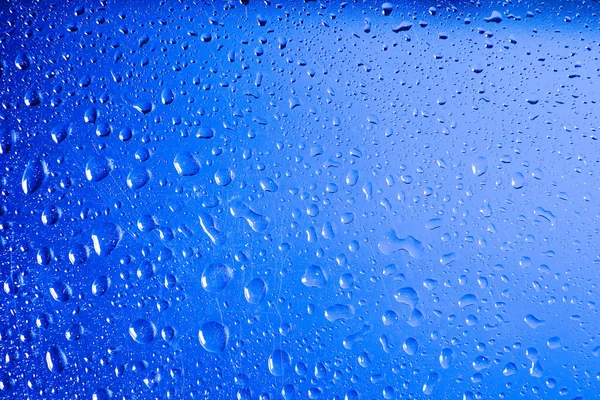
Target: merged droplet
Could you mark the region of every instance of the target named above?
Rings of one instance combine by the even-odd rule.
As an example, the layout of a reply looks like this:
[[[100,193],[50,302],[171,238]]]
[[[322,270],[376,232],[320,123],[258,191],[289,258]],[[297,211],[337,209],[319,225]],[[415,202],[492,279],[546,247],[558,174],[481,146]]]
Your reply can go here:
[[[200,167],[198,163],[191,153],[186,151],[177,154],[173,162],[173,163],[178,174],[182,176],[192,176],[196,175],[199,171]]]
[[[302,282],[305,286],[309,287],[322,288],[326,286],[327,282],[327,278],[322,268],[316,265],[309,265],[306,269],[304,274],[302,278]]]

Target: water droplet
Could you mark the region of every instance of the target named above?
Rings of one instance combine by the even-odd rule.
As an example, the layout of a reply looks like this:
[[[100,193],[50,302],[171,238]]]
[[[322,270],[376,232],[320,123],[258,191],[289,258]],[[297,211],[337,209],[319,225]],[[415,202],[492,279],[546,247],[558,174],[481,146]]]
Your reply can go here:
[[[417,292],[411,287],[405,287],[398,290],[394,296],[395,299],[400,303],[405,304],[414,309],[418,303],[419,299]]]
[[[210,321],[203,324],[198,334],[199,342],[206,351],[213,353],[222,353],[227,347],[229,336],[229,331],[227,327],[215,321]]]
[[[387,16],[391,15],[391,14],[393,10],[393,4],[389,2],[386,2],[382,4],[382,11],[383,15]]]
[[[472,162],[472,173],[477,176],[481,176],[487,172],[488,168],[488,161],[486,157],[480,156]]]
[[[38,190],[44,182],[45,176],[45,169],[43,163],[38,159],[34,159],[29,162],[23,174],[22,179],[22,189],[25,194],[32,194]]]
[[[284,376],[291,366],[291,358],[288,353],[282,350],[274,350],[268,359],[268,368],[271,374],[275,376]]]
[[[533,329],[536,329],[545,323],[545,321],[539,319],[532,314],[527,314],[524,318],[524,320],[529,327]]]
[[[227,186],[231,183],[233,178],[230,169],[226,168],[222,168],[217,171],[214,176],[215,182],[218,186],[223,186],[223,187]]]
[[[251,210],[248,206],[243,203],[239,201],[234,201],[230,206],[230,212],[232,216],[242,218],[246,221],[253,231],[258,232],[262,232],[266,230],[268,226],[268,222],[267,218]]]
[[[146,185],[150,179],[150,175],[148,171],[144,169],[140,168],[136,168],[131,170],[127,177],[126,182],[129,188],[135,190],[139,189]]]
[[[138,319],[131,324],[129,328],[129,334],[134,341],[141,344],[147,344],[153,341],[156,335],[156,328],[153,323],[144,319]]]
[[[198,163],[191,153],[186,151],[177,154],[174,159],[173,163],[176,170],[179,175],[184,176],[192,176],[196,175],[199,171],[200,167]]]
[[[424,394],[429,396],[433,394],[435,388],[439,382],[440,381],[440,377],[438,373],[436,372],[430,372],[424,385],[423,386],[422,390]]]
[[[142,114],[145,115],[149,113],[153,110],[153,105],[151,102],[147,101],[141,101],[133,104],[133,108],[135,109]]]
[[[517,373],[518,371],[517,367],[514,363],[510,362],[506,364],[503,370],[503,375],[509,377],[507,376],[511,376]]]
[[[409,337],[403,342],[402,347],[406,354],[413,356],[418,350],[418,342],[415,338]]]
[[[327,280],[326,276],[320,266],[314,265],[309,265],[306,269],[304,274],[302,278],[302,283],[308,287],[323,288],[327,285]]]
[[[98,182],[107,177],[110,172],[110,168],[108,163],[103,157],[99,156],[95,156],[90,159],[86,165],[85,172],[86,177],[89,181],[94,182]]]
[[[214,293],[222,291],[233,277],[233,269],[225,264],[218,263],[214,263],[206,267],[202,273],[201,282],[203,289],[210,293]]]
[[[108,289],[110,285],[110,279],[106,276],[102,275],[95,279],[93,283],[92,282],[92,286],[91,290],[93,295],[97,296],[101,296],[105,294]]]
[[[424,247],[422,243],[410,235],[402,239],[398,238],[396,232],[392,230],[384,236],[383,240],[378,243],[378,247],[381,253],[385,255],[390,255],[401,250],[406,251],[412,258],[420,258],[424,251]]]
[[[51,286],[49,290],[52,297],[55,301],[63,303],[70,300],[72,294],[72,290],[69,285],[65,284],[66,283],[59,281],[55,281]]]
[[[522,173],[518,172],[517,172],[512,175],[511,182],[511,184],[514,189],[520,189],[524,186],[525,182],[525,179]]]
[[[450,368],[452,361],[453,357],[453,353],[452,349],[448,348],[443,348],[440,353],[439,357],[439,361],[442,368],[446,369]]]
[[[171,89],[167,88],[168,89],[164,89],[161,94],[161,100],[164,105],[168,105],[172,103],[174,100],[175,95]]]
[[[354,308],[349,305],[339,304],[335,304],[325,309],[325,316],[329,322],[334,322],[340,320],[344,320],[351,319],[354,315]]]
[[[47,351],[45,357],[47,366],[49,370],[53,373],[61,373],[66,367],[68,363],[67,358],[65,354],[62,349],[56,346],[51,346]]]
[[[460,298],[457,305],[463,309],[470,306],[475,305],[478,301],[478,297],[474,294],[465,294]]]
[[[245,285],[244,290],[244,295],[248,303],[253,304],[259,304],[265,297],[267,293],[267,285],[262,279],[258,278],[254,278]]]
[[[118,244],[122,236],[122,229],[115,224],[107,222],[95,227],[92,233],[92,240],[94,245],[94,249],[97,255],[105,257],[109,255],[115,248]]]
[[[213,218],[208,214],[204,212],[199,212],[199,218],[200,224],[202,228],[205,233],[214,244],[219,246],[223,244],[226,239],[225,235],[215,228]]]

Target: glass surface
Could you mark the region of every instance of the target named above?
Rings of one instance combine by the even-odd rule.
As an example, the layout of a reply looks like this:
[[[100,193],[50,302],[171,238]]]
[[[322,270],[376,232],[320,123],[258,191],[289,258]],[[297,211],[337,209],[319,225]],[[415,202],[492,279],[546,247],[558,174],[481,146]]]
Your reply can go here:
[[[15,399],[577,399],[600,397],[599,216],[599,6],[596,1],[484,2],[222,1],[2,1],[0,8],[0,341],[0,398]]]

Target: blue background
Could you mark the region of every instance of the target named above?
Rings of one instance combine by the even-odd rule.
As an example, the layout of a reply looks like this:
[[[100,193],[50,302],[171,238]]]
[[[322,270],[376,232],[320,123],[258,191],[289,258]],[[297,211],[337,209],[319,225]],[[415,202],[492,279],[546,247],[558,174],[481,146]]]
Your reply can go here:
[[[600,344],[598,334],[598,143],[598,6],[592,2],[496,4],[394,2],[390,16],[383,15],[381,3],[355,2],[151,2],[34,3],[10,1],[0,8],[0,279],[4,282],[0,300],[0,396],[4,398],[126,399],[175,398],[271,399],[314,398],[339,399],[594,399],[599,392]]]

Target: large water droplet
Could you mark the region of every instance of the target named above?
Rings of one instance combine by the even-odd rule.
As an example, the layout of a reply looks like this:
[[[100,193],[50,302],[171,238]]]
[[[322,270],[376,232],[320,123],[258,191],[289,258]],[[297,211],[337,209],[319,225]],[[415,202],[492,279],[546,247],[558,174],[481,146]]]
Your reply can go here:
[[[25,194],[31,194],[38,190],[41,186],[44,180],[45,176],[45,172],[44,167],[42,163],[39,159],[34,159],[29,162],[23,174],[22,181],[22,189]]]
[[[267,285],[262,279],[258,278],[254,278],[245,285],[244,290],[244,295],[248,303],[253,304],[257,304],[261,302],[265,297],[267,293]]]
[[[68,363],[67,358],[65,354],[62,349],[56,346],[52,346],[47,350],[45,358],[47,366],[50,371],[54,373],[61,373],[66,367]]]
[[[233,269],[225,264],[215,263],[211,264],[205,268],[202,274],[201,280],[201,284],[204,290],[211,293],[215,293],[220,291],[224,289],[233,277]]]
[[[271,374],[275,376],[284,376],[291,366],[291,358],[288,353],[282,350],[274,350],[268,359],[268,368]]]
[[[138,319],[131,324],[129,328],[129,333],[132,339],[138,343],[143,344],[147,344],[153,341],[156,335],[156,328],[153,323],[147,320],[143,319]]]
[[[97,255],[102,256],[108,256],[118,244],[121,239],[122,233],[121,228],[114,224],[106,222],[95,228],[92,233],[92,240],[94,245],[94,249]]]
[[[229,331],[227,327],[215,321],[210,321],[203,324],[198,334],[199,342],[206,351],[213,353],[222,353],[226,349],[229,337]]]

